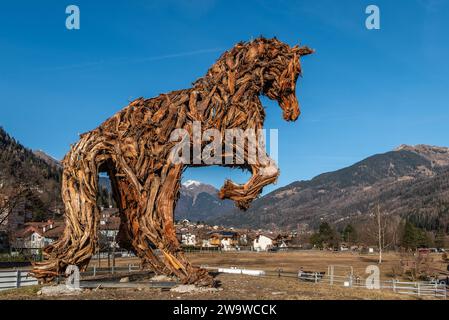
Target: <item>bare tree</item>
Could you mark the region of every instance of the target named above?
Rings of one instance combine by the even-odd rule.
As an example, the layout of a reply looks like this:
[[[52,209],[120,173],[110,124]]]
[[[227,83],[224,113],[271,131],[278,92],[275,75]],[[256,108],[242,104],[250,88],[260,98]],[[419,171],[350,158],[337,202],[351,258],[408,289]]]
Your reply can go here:
[[[22,203],[26,195],[29,190],[27,186],[23,185],[17,186],[19,187],[11,188],[3,194],[3,199],[0,198],[0,226],[6,225],[8,219],[16,208]]]
[[[385,235],[385,230],[382,225],[382,222],[380,209],[380,205],[378,203],[377,208],[377,218],[378,232],[377,230],[378,236],[379,256],[378,264],[381,264],[382,262],[382,251],[384,243]]]
[[[375,213],[371,214],[372,220],[367,223],[365,227],[366,233],[368,240],[372,243],[376,243],[378,247],[379,253],[378,264],[382,264],[383,260],[383,256],[384,250],[393,246],[397,244],[398,238],[397,232],[398,228],[397,228],[399,221],[392,216],[387,214],[383,213],[380,208],[380,204],[377,204],[375,211]]]

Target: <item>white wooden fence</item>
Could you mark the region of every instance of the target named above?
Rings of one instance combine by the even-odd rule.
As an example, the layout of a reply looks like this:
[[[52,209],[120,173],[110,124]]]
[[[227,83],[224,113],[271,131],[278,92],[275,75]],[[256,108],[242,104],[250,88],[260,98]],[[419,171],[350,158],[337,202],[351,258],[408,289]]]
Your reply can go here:
[[[432,297],[447,299],[447,291],[445,282],[433,281],[428,281],[410,282],[394,280],[385,280],[383,281],[379,281],[379,290],[390,290],[399,294],[403,294],[421,296],[434,296]],[[353,288],[366,288],[365,279],[357,277],[354,277],[351,273],[345,276],[341,275],[329,274],[327,275],[323,273],[313,272],[314,273],[300,271],[298,274],[298,280],[307,281],[317,283],[325,283],[327,284]]]
[[[29,270],[9,270],[5,271],[0,271],[0,290],[4,290],[9,289],[24,287],[24,286],[37,285],[38,283],[37,279],[28,275]]]

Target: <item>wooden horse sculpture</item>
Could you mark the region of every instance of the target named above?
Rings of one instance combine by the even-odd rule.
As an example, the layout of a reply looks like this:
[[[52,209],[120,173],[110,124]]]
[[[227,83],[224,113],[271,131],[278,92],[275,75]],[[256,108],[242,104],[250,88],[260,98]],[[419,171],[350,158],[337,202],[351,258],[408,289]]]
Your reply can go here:
[[[202,132],[209,129],[216,129],[222,133],[227,129],[262,129],[265,115],[259,96],[264,95],[278,102],[287,121],[295,121],[300,113],[295,91],[297,78],[301,73],[300,57],[314,52],[307,47],[292,47],[275,39],[260,38],[246,43],[239,43],[220,57],[203,78],[198,79],[191,88],[172,92],[150,99],[138,98],[95,129],[82,135],[63,160],[62,196],[65,206],[66,227],[63,236],[57,241],[44,249],[45,262],[34,264],[33,274],[43,281],[48,281],[64,271],[68,265],[77,265],[81,271],[85,270],[97,247],[100,214],[97,204],[98,176],[100,172],[107,172],[110,178],[114,197],[119,209],[121,220],[118,241],[121,247],[132,251],[142,260],[143,265],[158,273],[177,276],[183,283],[193,283],[205,286],[213,285],[214,281],[206,270],[192,266],[185,257],[176,238],[173,214],[179,191],[182,172],[187,166],[205,166],[204,162],[189,164],[173,162],[170,153],[176,143],[169,138],[174,130],[183,129],[192,134],[194,122],[200,123]],[[246,160],[239,164],[222,164],[251,170],[252,176],[243,186],[227,180],[218,195],[222,198],[233,199],[239,208],[244,209],[261,193],[263,187],[276,181],[279,171],[273,161],[250,163]]]

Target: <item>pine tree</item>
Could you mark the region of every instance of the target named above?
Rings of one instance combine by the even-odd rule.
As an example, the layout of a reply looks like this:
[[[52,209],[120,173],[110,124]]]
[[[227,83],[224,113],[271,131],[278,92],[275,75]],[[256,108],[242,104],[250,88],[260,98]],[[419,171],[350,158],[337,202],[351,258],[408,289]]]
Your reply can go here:
[[[357,234],[356,230],[353,225],[349,224],[347,224],[342,233],[342,237],[344,241],[349,243],[353,243],[357,241]]]
[[[435,246],[438,248],[445,248],[446,246],[446,235],[443,228],[442,228],[440,229],[439,229],[435,236]]]
[[[404,248],[409,249],[416,249],[418,245],[417,241],[418,237],[418,231],[416,227],[409,221],[406,221],[404,228],[404,230],[401,243]]]
[[[312,244],[320,248],[324,248],[325,246],[329,246],[334,247],[338,246],[338,242],[339,240],[337,234],[333,228],[326,222],[322,222],[319,227],[319,228],[318,232],[312,235],[310,239],[311,244]]]
[[[415,249],[421,247],[428,247],[432,245],[432,241],[427,232],[421,229],[416,227],[411,221],[406,221],[403,234],[402,241],[402,246],[408,249]]]

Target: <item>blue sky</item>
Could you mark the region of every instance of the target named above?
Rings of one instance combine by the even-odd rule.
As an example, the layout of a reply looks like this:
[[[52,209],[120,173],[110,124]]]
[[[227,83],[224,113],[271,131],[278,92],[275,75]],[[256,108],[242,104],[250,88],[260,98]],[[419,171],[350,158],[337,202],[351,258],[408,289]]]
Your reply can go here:
[[[203,75],[224,50],[231,48],[235,43],[262,35],[268,37],[275,36],[292,45],[300,42],[316,49],[316,54],[303,58],[304,79],[300,79],[297,93],[303,113],[296,123],[284,123],[278,105],[266,99],[262,100],[267,109],[266,128],[279,128],[279,162],[281,173],[277,187],[349,165],[370,155],[388,151],[401,144],[418,144],[449,145],[449,39],[447,35],[449,19],[449,1],[425,0],[365,1],[361,0],[323,1],[142,1],[19,1],[2,2],[0,10],[0,125],[25,145],[34,149],[42,149],[57,158],[62,158],[81,133],[92,129],[138,96],[151,97],[163,92],[189,87],[192,81]],[[242,182],[248,177],[239,171],[220,168],[188,169],[183,179],[194,179],[220,186],[226,177]],[[81,13],[81,29],[69,31],[65,27],[65,7],[71,4],[79,5]],[[366,30],[365,25],[365,7],[370,4],[378,5],[381,12],[381,30]]]

